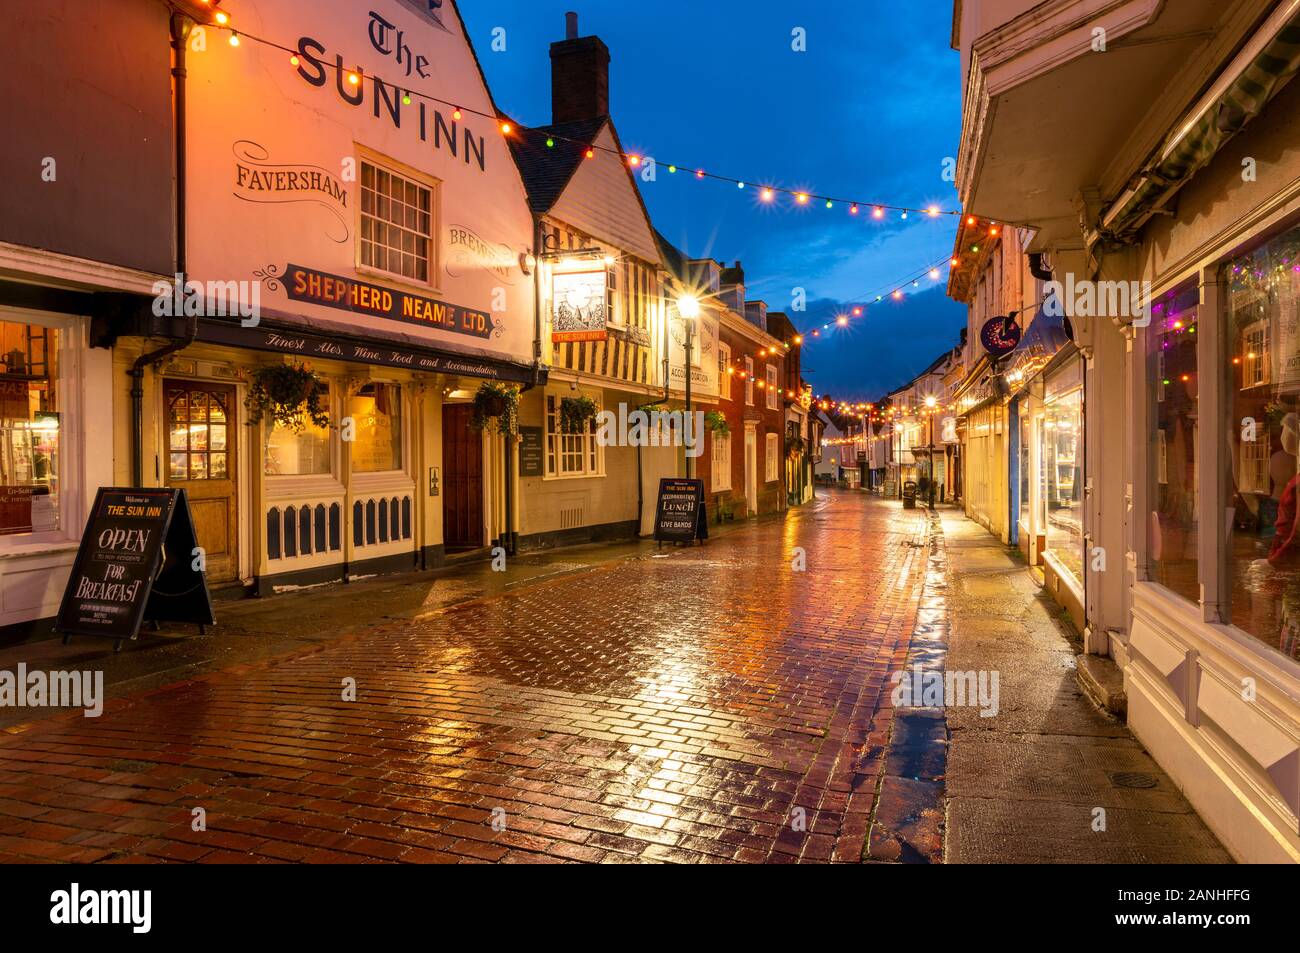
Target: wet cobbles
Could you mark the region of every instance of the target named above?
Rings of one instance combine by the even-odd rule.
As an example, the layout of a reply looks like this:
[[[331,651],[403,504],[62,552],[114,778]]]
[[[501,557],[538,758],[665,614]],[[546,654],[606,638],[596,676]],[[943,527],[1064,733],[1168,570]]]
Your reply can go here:
[[[56,717],[0,738],[0,860],[268,862],[704,862],[925,861],[938,859],[940,830],[929,812],[947,744],[915,711],[895,724],[889,673],[942,650],[943,613],[930,587],[923,621],[916,618],[926,579],[943,584],[926,514],[860,495],[834,494],[784,520],[751,525],[694,548],[609,565],[455,606],[416,623],[385,623],[303,654],[235,668],[110,703],[101,718]],[[796,546],[806,550],[807,572],[793,571]],[[202,808],[206,830],[195,830],[195,808]]]

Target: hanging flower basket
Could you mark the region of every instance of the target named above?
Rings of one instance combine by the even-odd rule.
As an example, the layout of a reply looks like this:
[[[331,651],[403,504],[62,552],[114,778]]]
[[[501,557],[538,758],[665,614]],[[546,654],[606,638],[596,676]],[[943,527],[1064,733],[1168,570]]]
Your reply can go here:
[[[796,436],[787,436],[785,442],[785,450],[787,457],[798,457],[803,455],[806,449],[806,443],[802,437]]]
[[[296,433],[304,431],[309,424],[321,428],[329,426],[328,409],[322,404],[326,388],[306,365],[279,364],[256,368],[251,374],[245,405],[250,424],[256,426],[269,417],[273,425],[282,427]]]
[[[494,382],[483,382],[475,394],[474,403],[474,412],[471,419],[471,427],[476,430],[513,435],[518,433],[518,413],[519,391],[518,387]]]
[[[726,435],[730,433],[729,425],[724,414],[717,410],[706,413],[704,420],[706,428],[713,433],[717,435]]]
[[[597,404],[592,398],[584,396],[562,398],[560,404],[560,414],[562,431],[566,433],[577,433],[585,431],[587,423],[595,418],[598,412]]]

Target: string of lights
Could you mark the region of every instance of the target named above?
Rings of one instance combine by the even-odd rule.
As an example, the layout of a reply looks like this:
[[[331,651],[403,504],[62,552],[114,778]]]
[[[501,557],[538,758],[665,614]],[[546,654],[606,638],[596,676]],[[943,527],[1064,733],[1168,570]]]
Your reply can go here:
[[[893,203],[852,199],[768,184],[762,184],[684,163],[653,160],[672,174],[685,171],[698,180],[710,180],[734,185],[739,190],[756,190],[760,203],[773,203],[779,195],[790,198],[795,206],[824,205],[828,210],[843,206],[850,215],[880,222],[894,212],[905,222],[914,214],[934,219],[959,216],[964,213],[931,205],[924,208]],[[340,57],[333,63],[315,59],[311,65],[338,72],[339,86],[363,87],[365,83],[399,92],[402,105],[410,106],[416,99],[450,109],[452,121],[460,121],[467,115],[491,121],[503,137],[518,137],[530,130],[492,113],[459,104],[426,91],[383,79],[378,74],[368,74],[359,66],[348,70]],[[230,13],[221,7],[221,0],[196,0],[212,10],[212,19],[207,25],[228,32],[230,45],[237,48],[246,40],[283,53],[290,67],[302,68],[304,54],[291,46],[236,28]],[[901,281],[886,283],[855,299],[865,302],[874,297],[874,303],[884,302],[886,295],[895,302],[905,299],[907,285],[918,289],[922,279],[941,280],[941,265],[958,266],[959,258],[945,256],[908,275]],[[776,346],[759,349],[749,357],[756,360],[784,353],[835,328],[846,328],[852,319],[866,315],[866,303],[850,305],[847,311]],[[593,159],[599,153],[614,155],[634,169],[644,166],[652,157],[573,139],[554,132],[546,132],[545,147],[554,148],[561,141],[583,148],[586,159]],[[724,371],[745,381],[749,375],[743,368],[744,354],[731,362]],[[818,399],[819,406],[865,409],[871,405]],[[989,235],[997,236],[999,224],[989,221]],[[761,390],[769,386],[765,380],[755,379],[754,386]],[[801,396],[788,389],[784,394],[789,400]],[[968,217],[967,226],[977,224],[975,217]],[[979,244],[973,244],[970,251],[979,253]]]
[[[735,186],[739,190],[756,189],[760,203],[771,204],[780,196],[788,197],[795,207],[823,206],[828,209],[844,208],[850,216],[862,215],[866,220],[882,221],[894,212],[904,222],[914,215],[935,219],[960,216],[962,212],[931,205],[924,207],[849,198],[768,184],[715,172],[692,163],[671,162],[567,137],[555,132],[548,132],[545,142],[548,148],[554,148],[557,142],[565,142],[582,148],[587,159],[593,159],[599,153],[614,155],[633,168],[639,168],[653,160],[657,166],[665,167],[671,176],[683,171],[699,180],[710,180]],[[318,61],[314,65],[338,71],[340,83],[361,88],[367,81],[401,92],[401,104],[410,105],[417,99],[451,109],[453,120],[458,121],[467,115],[483,118],[496,124],[503,137],[518,137],[530,129],[481,110],[474,109],[400,83],[391,83],[376,75],[366,74],[362,67],[344,68],[339,60],[333,64]],[[230,13],[220,7],[220,0],[197,0],[213,10],[213,20],[207,25],[229,32],[229,44],[238,48],[245,39],[286,54],[290,67],[299,68],[302,64],[302,56],[298,50],[279,42],[236,28]]]

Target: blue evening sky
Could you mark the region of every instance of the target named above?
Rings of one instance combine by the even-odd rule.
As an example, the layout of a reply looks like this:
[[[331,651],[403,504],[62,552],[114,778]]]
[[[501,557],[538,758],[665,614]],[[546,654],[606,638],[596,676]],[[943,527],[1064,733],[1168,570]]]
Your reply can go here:
[[[578,11],[580,35],[599,35],[611,51],[611,111],[625,149],[739,178],[870,202],[956,209],[956,190],[942,177],[944,158],[955,155],[960,125],[959,57],[950,47],[952,0],[839,0],[800,4],[771,0],[646,3],[612,0],[460,0],[460,7],[499,107],[528,125],[550,122],[549,42],[564,39],[564,11]],[[901,304],[887,299],[893,285],[952,253],[955,218],[874,221],[864,212],[851,218],[846,207],[793,207],[787,197],[772,207],[759,205],[756,191],[687,175],[669,175],[661,166],[657,182],[641,186],[656,227],[691,256],[743,261],[749,296],[788,313],[800,329],[816,328],[860,302],[867,310],[849,326],[811,342],[804,351],[804,373],[816,391],[869,400],[908,380],[957,340],[966,310],[945,296],[946,267],[938,283],[925,276]],[[806,29],[807,52],[791,50],[793,28]],[[807,311],[792,311],[793,289],[806,289]],[[492,30],[505,28],[506,51],[492,52]]]

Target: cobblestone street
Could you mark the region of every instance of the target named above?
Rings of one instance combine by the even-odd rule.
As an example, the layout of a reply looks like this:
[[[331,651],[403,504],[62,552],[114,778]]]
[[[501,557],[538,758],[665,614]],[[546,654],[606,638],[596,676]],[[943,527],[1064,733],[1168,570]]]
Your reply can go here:
[[[925,572],[926,516],[878,501],[839,494],[780,521],[749,525],[695,549],[665,550],[449,607],[420,622],[387,623],[295,655],[229,668],[153,691],[113,699],[99,719],[64,714],[16,730],[0,746],[0,852],[7,858],[86,861],[181,860],[628,861],[858,861],[867,855],[872,812],[886,767],[891,718],[887,677],[906,657]],[[905,794],[889,785],[872,849],[883,858],[939,859],[940,816],[933,797],[910,809]],[[205,810],[207,831],[192,831],[192,809]],[[797,546],[806,551],[808,572],[792,571]],[[342,700],[344,679],[356,679],[356,701]]]

